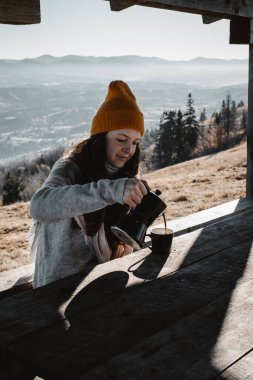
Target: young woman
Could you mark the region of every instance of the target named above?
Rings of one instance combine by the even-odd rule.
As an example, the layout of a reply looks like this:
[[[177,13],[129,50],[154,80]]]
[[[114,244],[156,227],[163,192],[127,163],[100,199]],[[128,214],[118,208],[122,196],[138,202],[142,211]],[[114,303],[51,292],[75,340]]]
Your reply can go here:
[[[119,242],[110,231],[110,227],[116,224],[126,215],[130,208],[135,208],[141,201],[148,191],[148,185],[136,178],[139,165],[139,148],[138,144],[144,132],[144,118],[136,102],[135,97],[126,83],[122,81],[115,81],[110,83],[107,96],[93,119],[89,139],[83,141],[77,145],[66,155],[56,162],[45,183],[33,196],[30,206],[30,212],[33,219],[37,221],[36,230],[36,242],[34,287],[38,287],[82,270],[89,261],[95,259],[100,263],[131,253],[133,248]]]

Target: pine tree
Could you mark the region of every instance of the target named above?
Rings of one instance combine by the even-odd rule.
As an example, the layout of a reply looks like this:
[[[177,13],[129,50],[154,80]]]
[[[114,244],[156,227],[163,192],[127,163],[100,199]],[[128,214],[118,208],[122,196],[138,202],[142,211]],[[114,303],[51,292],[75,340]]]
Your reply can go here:
[[[177,158],[177,132],[176,115],[176,111],[164,111],[161,117],[159,127],[159,131],[156,140],[152,158],[153,164],[155,169],[162,168],[170,165],[176,162]]]
[[[17,177],[9,172],[7,172],[4,185],[3,188],[3,205],[8,205],[16,202],[21,200],[20,193],[24,190],[24,186],[21,180],[17,175]]]
[[[222,149],[224,137],[224,130],[221,119],[221,112],[216,112],[214,116],[214,124],[212,129],[214,137],[214,148],[219,151],[220,150]]]
[[[202,123],[207,119],[206,112],[205,108],[201,111],[200,115],[199,122]]]
[[[224,98],[222,101],[221,109],[219,113],[220,125],[223,125],[221,126],[225,127],[226,113],[226,104]]]
[[[229,93],[226,98],[226,117],[225,130],[227,134],[228,137],[231,129],[231,108],[230,110],[231,97]]]
[[[183,118],[184,116],[181,110],[179,109],[177,113],[176,121],[177,129],[177,135],[176,139],[177,139],[176,143],[177,147],[177,162],[180,162],[184,160],[185,154],[185,142],[183,138],[184,134],[184,122]]]
[[[161,141],[160,145],[161,151],[161,167],[169,166],[170,165],[176,162],[177,150],[177,134],[176,115],[176,111],[169,111],[164,113],[164,116],[162,121],[161,130]]]
[[[152,170],[159,169],[160,167],[160,127],[158,131],[158,129],[154,130],[154,132],[153,136],[155,144],[154,147],[151,159],[151,168]]]
[[[236,125],[235,125],[237,113],[237,110],[236,103],[233,99],[230,113],[231,128],[230,128],[233,132],[236,128]]]
[[[226,136],[226,144],[228,147],[229,141],[229,136],[231,129],[231,97],[229,93],[226,98],[226,102],[224,99],[222,102],[222,104],[220,114],[220,123],[225,132]]]
[[[246,136],[247,131],[247,127],[248,119],[247,111],[245,110],[243,110],[241,122],[241,126],[244,133]]]
[[[156,136],[157,133],[157,129],[153,128],[151,128],[150,133],[150,138],[153,140]]]
[[[184,138],[187,142],[191,150],[194,149],[197,143],[199,132],[199,125],[197,120],[196,119],[196,115],[195,110],[193,106],[194,102],[191,93],[189,93],[188,96],[187,105],[187,109],[184,115]]]
[[[194,101],[193,101],[191,93],[188,94],[187,111],[183,114],[181,110],[175,111],[170,110],[168,111],[164,111],[160,119],[159,128],[155,141],[155,145],[152,158],[153,164],[153,168],[156,169],[168,166],[183,161],[192,157],[192,152],[197,143],[199,134],[199,125],[196,119],[196,114],[193,105]]]

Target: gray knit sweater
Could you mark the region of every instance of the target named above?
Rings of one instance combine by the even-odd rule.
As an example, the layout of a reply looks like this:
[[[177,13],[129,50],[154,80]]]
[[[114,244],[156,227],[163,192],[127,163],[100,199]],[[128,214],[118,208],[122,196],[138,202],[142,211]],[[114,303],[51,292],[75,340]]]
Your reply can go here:
[[[32,218],[38,221],[36,235],[37,233],[37,248],[35,264],[34,287],[40,286],[80,271],[84,268],[86,264],[94,258],[94,254],[87,244],[79,228],[74,228],[71,222],[73,217],[98,210],[112,204],[117,203],[123,204],[123,196],[125,185],[127,178],[113,180],[105,179],[82,185],[76,184],[77,179],[80,175],[79,168],[72,162],[67,159],[60,159],[54,166],[51,171],[48,178],[41,188],[33,195],[30,205],[30,211]]]

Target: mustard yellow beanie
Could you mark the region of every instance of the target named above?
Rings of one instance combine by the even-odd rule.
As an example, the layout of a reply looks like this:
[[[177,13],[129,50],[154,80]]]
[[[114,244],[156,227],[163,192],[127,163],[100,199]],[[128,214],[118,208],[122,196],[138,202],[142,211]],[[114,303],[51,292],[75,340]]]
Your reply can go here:
[[[143,136],[144,132],[144,117],[137,104],[136,99],[129,87],[125,82],[118,80],[112,82],[109,84],[108,93],[104,101],[101,105],[93,119],[90,134],[90,136],[100,133],[121,129],[133,129],[139,131]]]

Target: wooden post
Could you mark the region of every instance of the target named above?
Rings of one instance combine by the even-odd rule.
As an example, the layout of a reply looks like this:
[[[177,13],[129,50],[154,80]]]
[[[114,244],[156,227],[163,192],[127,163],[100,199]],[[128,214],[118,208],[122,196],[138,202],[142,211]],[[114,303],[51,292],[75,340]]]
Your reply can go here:
[[[249,71],[248,94],[248,118],[247,139],[247,168],[246,191],[246,197],[253,196],[253,18],[250,21],[250,33],[249,56]]]

